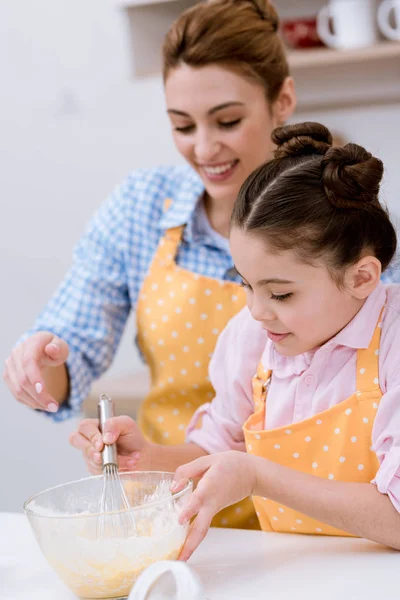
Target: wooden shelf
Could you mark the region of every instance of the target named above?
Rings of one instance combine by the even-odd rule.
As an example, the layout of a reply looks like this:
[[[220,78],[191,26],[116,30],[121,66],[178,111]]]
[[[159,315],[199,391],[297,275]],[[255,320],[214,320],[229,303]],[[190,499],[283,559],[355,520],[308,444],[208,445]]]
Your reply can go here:
[[[303,112],[369,105],[396,103],[400,101],[400,42],[381,42],[372,47],[350,50],[336,50],[324,48],[300,51],[289,53],[289,63],[295,82],[298,98],[298,112]]]
[[[321,48],[309,50],[301,50],[288,53],[290,67],[295,70],[304,69],[311,69],[315,67],[335,66],[358,63],[364,63],[366,62],[400,58],[400,42],[382,42],[371,47],[348,50],[338,50],[325,48]]]
[[[124,8],[122,9],[154,5],[169,2],[173,2],[176,0],[114,0],[115,4],[118,8]]]
[[[338,50],[326,48],[293,51],[288,53],[290,69],[294,77],[298,99],[297,113],[365,105],[400,102],[400,42],[381,42],[371,47],[349,50]],[[161,69],[161,48],[165,34],[173,21],[187,8],[195,4],[197,0],[114,0],[115,6],[124,9],[128,26],[132,69],[134,77],[160,74]]]

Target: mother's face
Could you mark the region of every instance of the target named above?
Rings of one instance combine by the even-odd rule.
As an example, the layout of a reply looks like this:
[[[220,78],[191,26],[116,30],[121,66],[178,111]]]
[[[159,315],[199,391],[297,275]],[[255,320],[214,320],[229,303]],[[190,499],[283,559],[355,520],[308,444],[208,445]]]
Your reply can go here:
[[[275,127],[282,124],[292,113],[295,103],[295,96],[292,79],[287,78],[276,101],[271,105],[267,102],[264,89],[260,84],[225,68],[216,65],[194,68],[183,64],[170,72],[165,85],[166,102],[177,149],[200,176],[209,195],[217,201],[226,201],[233,204],[243,182],[254,169],[271,157],[272,150],[271,133]]]

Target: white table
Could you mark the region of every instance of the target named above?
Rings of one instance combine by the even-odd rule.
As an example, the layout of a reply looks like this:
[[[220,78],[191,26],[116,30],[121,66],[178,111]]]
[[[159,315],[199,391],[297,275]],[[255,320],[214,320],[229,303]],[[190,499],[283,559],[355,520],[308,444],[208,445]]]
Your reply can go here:
[[[212,529],[189,563],[199,574],[204,586],[207,600],[377,600],[394,597],[398,594],[398,575],[400,568],[400,552],[393,551],[368,541],[348,538],[334,538],[279,534],[227,529]],[[24,514],[0,513],[0,600],[77,600],[74,596],[57,577],[41,554]]]

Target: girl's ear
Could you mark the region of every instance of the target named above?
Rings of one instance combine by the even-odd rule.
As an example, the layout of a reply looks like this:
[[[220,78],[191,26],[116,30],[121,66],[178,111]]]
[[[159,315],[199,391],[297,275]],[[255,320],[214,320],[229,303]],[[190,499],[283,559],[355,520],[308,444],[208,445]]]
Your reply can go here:
[[[366,299],[378,285],[381,275],[381,263],[375,256],[365,256],[352,266],[348,270],[345,276],[345,286],[352,291],[353,296],[359,299]]]

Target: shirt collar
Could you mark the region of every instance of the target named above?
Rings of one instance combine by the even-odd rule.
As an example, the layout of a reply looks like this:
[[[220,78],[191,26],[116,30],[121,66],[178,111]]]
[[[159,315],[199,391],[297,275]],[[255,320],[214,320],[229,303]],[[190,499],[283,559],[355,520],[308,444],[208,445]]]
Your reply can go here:
[[[356,349],[363,349],[368,348],[372,338],[381,312],[386,300],[386,287],[381,281],[375,290],[369,296],[362,307],[349,324],[330,340],[327,344],[345,346]]]
[[[184,236],[185,240],[189,241],[193,241],[193,222],[197,204],[200,200],[201,196],[204,191],[204,186],[198,175],[192,169],[188,171],[175,195],[173,196],[171,205],[164,213],[159,223],[160,229],[166,230],[172,228],[186,225]]]

